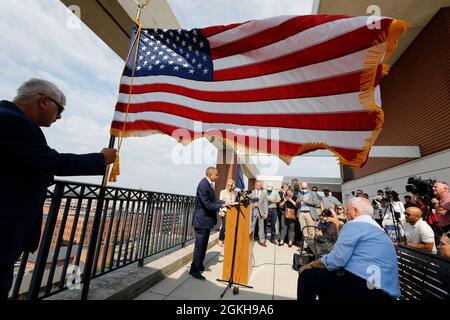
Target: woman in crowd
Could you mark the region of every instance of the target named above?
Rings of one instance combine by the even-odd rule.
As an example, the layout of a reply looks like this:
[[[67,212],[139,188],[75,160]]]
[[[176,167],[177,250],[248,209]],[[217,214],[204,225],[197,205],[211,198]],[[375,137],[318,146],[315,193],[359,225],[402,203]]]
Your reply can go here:
[[[295,235],[295,224],[297,220],[297,216],[296,197],[291,189],[286,191],[286,195],[280,205],[281,208],[284,208],[284,211],[281,217],[281,235],[279,245],[280,246],[284,245],[284,240],[286,236],[286,232],[288,229],[288,247],[292,247],[292,243],[294,239]]]
[[[399,195],[396,191],[392,191],[390,196],[389,199],[390,200],[386,205],[385,214],[384,219],[391,219],[392,221],[392,215],[394,215],[395,219],[400,219],[401,222],[405,221],[405,210],[403,202],[399,199]],[[396,213],[400,215],[396,217],[395,218]]]
[[[344,209],[343,205],[337,205],[335,208],[336,212],[336,216],[339,222],[338,231],[340,231],[340,230],[347,221],[347,220]]]
[[[333,211],[329,209],[326,209],[322,211],[322,212],[318,226],[319,230],[317,235],[325,237],[328,240],[333,243],[337,242],[338,235],[338,231],[337,224],[339,224],[337,217],[333,212]]]
[[[236,201],[236,196],[237,196],[234,190],[235,183],[233,179],[229,179],[226,185],[226,189],[222,190],[221,190],[219,198],[227,203],[231,203]],[[225,215],[226,215],[227,208],[226,207],[220,209],[219,214],[220,215],[222,219],[222,223],[221,228],[219,234],[219,246],[223,247],[225,237],[226,219]]]

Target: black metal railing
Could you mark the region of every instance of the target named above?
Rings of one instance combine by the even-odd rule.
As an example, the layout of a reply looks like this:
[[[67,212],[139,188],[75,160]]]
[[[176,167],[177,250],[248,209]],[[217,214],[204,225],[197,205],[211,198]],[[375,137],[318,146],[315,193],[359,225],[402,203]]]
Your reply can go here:
[[[44,220],[40,245],[37,253],[24,253],[16,266],[11,299],[41,299],[55,294],[67,289],[80,289],[83,283],[90,280],[85,278],[87,261],[93,261],[91,279],[136,262],[142,267],[144,259],[152,255],[177,246],[184,246],[186,242],[193,239],[193,231],[191,226],[192,214],[195,204],[195,197],[138,190],[110,187],[105,188],[104,201],[98,201],[102,190],[99,185],[62,181],[56,181],[48,188],[44,211]],[[101,213],[100,226],[94,224],[96,211]],[[97,239],[94,250],[88,250],[93,238]],[[97,203],[102,204],[101,212],[97,210]]]
[[[401,298],[407,300],[450,300],[450,259],[414,248],[399,245],[397,249],[398,266],[401,291]]]

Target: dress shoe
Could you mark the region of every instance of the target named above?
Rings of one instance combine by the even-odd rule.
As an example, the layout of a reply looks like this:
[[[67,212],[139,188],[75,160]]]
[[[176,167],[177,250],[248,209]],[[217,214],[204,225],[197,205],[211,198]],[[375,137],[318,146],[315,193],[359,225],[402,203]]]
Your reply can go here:
[[[285,244],[283,242],[279,242],[278,245],[279,246],[283,246]]]
[[[291,248],[292,246],[292,244],[288,244],[288,247]]]
[[[277,240],[272,240],[271,242],[276,245],[278,244]]]
[[[206,278],[199,273],[201,272],[194,271],[190,271],[189,274],[193,277],[200,280],[205,280]]]
[[[267,245],[264,241],[264,243],[259,243],[261,246],[266,247],[267,247]]]

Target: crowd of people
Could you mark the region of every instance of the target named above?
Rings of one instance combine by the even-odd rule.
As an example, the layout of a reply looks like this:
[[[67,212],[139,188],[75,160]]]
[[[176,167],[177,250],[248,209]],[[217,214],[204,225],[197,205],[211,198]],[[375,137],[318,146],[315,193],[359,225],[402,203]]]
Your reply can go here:
[[[323,235],[332,242],[336,242],[338,234],[347,220],[344,205],[335,197],[331,194],[329,188],[323,188],[321,195],[315,186],[309,187],[308,183],[294,179],[288,184],[283,184],[280,190],[274,190],[272,185],[268,184],[266,189],[261,181],[256,181],[254,189],[250,195],[258,200],[252,208],[258,211],[255,238],[261,246],[267,247],[267,241],[279,246],[307,245],[302,239]],[[427,207],[419,195],[404,195],[404,202],[400,201],[398,192],[378,190],[376,195],[371,199],[363,190],[359,189],[353,192],[355,198],[361,197],[369,200],[372,208],[370,215],[390,236],[393,241],[434,253],[437,253],[436,243],[442,235],[445,244],[446,232],[450,227],[450,196],[448,196],[448,186],[446,182],[437,181],[433,186],[436,196],[432,201],[434,207],[430,212],[426,211]],[[220,194],[220,199],[227,203],[236,198],[236,194],[233,190],[235,185],[234,180],[229,180],[224,190]],[[225,218],[226,208],[222,208],[219,214],[222,218],[222,226],[220,232],[219,245],[223,246],[225,234]]]
[[[258,211],[255,238],[261,246],[266,247],[268,242],[282,247],[286,242],[289,247],[297,245],[300,251],[311,252],[310,243],[304,239],[324,238],[332,245],[328,251],[313,261],[304,265],[299,271],[297,298],[302,301],[312,301],[318,298],[324,300],[349,298],[378,300],[383,301],[392,299],[400,295],[397,261],[395,246],[399,244],[437,254],[450,258],[450,237],[448,220],[450,216],[450,196],[447,182],[438,181],[433,184],[434,197],[431,201],[433,208],[429,208],[419,195],[405,195],[402,202],[397,192],[379,190],[373,198],[359,188],[345,206],[324,187],[319,194],[317,187],[310,187],[307,183],[294,180],[289,184],[282,185],[281,190],[274,190],[270,184],[264,189],[262,181],[257,181],[250,197],[258,198],[252,209]],[[222,190],[221,199],[227,203],[230,198],[226,196],[235,185],[231,179],[227,184],[228,191]],[[382,276],[378,281],[371,278],[371,268],[377,268]],[[221,242],[225,238],[221,230]],[[368,283],[373,284],[372,289]]]

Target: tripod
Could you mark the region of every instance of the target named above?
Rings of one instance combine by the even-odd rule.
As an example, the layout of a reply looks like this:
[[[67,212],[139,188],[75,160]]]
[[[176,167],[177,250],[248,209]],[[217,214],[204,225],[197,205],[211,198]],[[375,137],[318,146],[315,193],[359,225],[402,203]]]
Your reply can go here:
[[[389,203],[388,206],[389,210],[393,223],[395,233],[398,243],[402,242],[401,241],[400,226],[400,221],[399,223],[400,217],[396,217],[394,207],[393,209],[392,199],[389,199]]]
[[[240,291],[238,286],[240,286],[252,289],[254,287],[246,285],[237,283],[234,280],[235,261],[236,255],[237,239],[240,216],[242,214],[240,208],[240,201],[237,205],[237,214],[235,228],[234,239],[233,250],[231,270],[230,277],[228,280],[221,279],[217,279],[217,281],[221,282],[228,283],[228,284],[224,291],[221,295],[220,298],[224,298],[223,297],[228,289],[234,286],[233,291],[234,294],[236,294]],[[240,194],[238,194],[238,199],[241,199]]]

